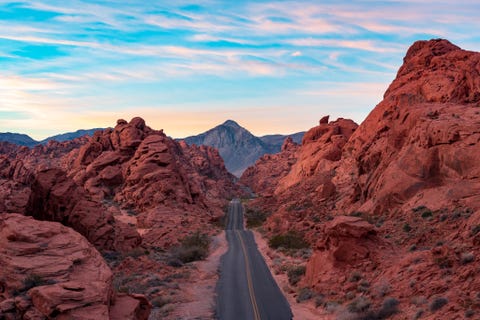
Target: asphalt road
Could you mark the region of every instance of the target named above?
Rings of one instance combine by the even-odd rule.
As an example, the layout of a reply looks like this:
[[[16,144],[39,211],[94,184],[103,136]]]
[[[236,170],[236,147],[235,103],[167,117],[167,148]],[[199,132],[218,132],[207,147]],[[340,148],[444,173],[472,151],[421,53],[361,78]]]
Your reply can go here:
[[[217,318],[221,320],[268,320],[288,320],[292,318],[290,306],[278,287],[256,245],[252,232],[243,228],[243,205],[236,199],[231,201],[227,216],[226,235],[229,246],[227,253],[221,258],[220,273],[220,278],[217,285]]]

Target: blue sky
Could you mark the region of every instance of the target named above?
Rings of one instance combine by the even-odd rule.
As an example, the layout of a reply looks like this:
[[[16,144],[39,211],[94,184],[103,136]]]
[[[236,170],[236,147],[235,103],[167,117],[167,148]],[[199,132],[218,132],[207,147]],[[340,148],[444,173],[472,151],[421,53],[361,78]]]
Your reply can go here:
[[[393,79],[407,49],[415,40],[443,37],[466,49],[480,51],[480,4],[476,1],[432,1],[428,0],[382,1],[219,1],[208,0],[192,1],[0,1],[0,130],[26,133],[38,139],[54,134],[84,128],[113,126],[118,118],[144,117],[150,126],[175,137],[181,137],[202,132],[227,119],[234,119],[256,134],[283,133],[305,130],[315,125],[323,115],[351,118],[360,123],[380,100],[388,85]]]

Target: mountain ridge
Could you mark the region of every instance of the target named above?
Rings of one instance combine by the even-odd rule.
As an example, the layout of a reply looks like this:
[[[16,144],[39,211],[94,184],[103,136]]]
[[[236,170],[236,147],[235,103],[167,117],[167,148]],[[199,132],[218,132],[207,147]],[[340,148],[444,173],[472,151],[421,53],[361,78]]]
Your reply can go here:
[[[228,119],[221,124],[198,135],[186,137],[178,140],[184,140],[187,144],[204,145],[217,148],[225,163],[226,168],[232,173],[239,177],[245,169],[252,165],[262,156],[266,154],[272,154],[280,152],[283,141],[288,137],[292,137],[295,142],[301,142],[304,132],[300,132],[287,135],[282,135],[278,134],[262,136],[256,136],[233,120]]]
[[[45,144],[52,140],[63,142],[68,140],[72,140],[79,137],[87,135],[92,136],[96,131],[100,130],[104,130],[104,128],[94,128],[90,129],[80,129],[72,132],[68,132],[55,135],[46,138],[42,140],[36,140],[32,138],[27,134],[10,132],[0,132],[0,142],[3,141],[11,143],[22,146],[33,147],[37,145]]]

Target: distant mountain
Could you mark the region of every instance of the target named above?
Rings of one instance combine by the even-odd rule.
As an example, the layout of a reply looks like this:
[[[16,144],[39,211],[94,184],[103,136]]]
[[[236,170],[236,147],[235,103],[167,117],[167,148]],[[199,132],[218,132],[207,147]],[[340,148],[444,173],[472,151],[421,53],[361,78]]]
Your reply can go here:
[[[74,132],[70,132],[56,135],[49,137],[39,142],[41,144],[47,143],[47,142],[51,140],[55,140],[59,142],[61,142],[75,139],[76,138],[81,137],[86,135],[91,136],[97,131],[99,130],[103,130],[103,128],[95,128],[93,129],[81,129]]]
[[[13,133],[8,132],[6,133],[0,133],[0,141],[4,141],[18,145],[30,147],[40,144],[45,144],[51,140],[55,140],[61,142],[70,140],[87,135],[91,136],[95,131],[100,130],[104,130],[100,128],[93,128],[95,129],[79,130],[72,132],[52,136],[40,141],[35,140],[29,136],[25,134]]]
[[[289,135],[270,135],[261,137],[257,137],[234,121],[228,119],[226,122],[197,136],[193,136],[182,139],[188,144],[205,145],[214,147],[218,149],[220,154],[224,160],[226,168],[232,173],[239,177],[246,168],[254,164],[256,160],[265,154],[270,154],[280,152],[283,141]],[[301,137],[303,137],[303,133],[298,133],[291,135],[297,141],[301,141]]]
[[[0,133],[0,141],[4,141],[18,145],[31,147],[39,143],[39,142],[33,139],[29,136],[25,134],[7,132],[5,133]]]
[[[298,144],[301,144],[305,132],[300,132],[289,135],[283,135],[277,134],[271,135],[267,135],[259,137],[264,143],[271,145],[279,146],[278,152],[279,150],[280,152],[280,148],[284,141],[286,137],[291,137],[294,142]]]

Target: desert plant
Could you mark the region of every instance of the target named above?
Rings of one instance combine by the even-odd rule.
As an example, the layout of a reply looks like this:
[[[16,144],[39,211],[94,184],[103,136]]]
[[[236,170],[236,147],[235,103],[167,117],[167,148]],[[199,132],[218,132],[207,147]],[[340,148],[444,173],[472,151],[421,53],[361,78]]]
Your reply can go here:
[[[356,282],[360,281],[363,277],[363,275],[359,272],[357,271],[353,271],[349,278],[350,283],[351,282]]]
[[[310,300],[313,296],[314,295],[313,291],[309,288],[303,288],[299,290],[296,300],[298,302],[302,302],[308,300]]]
[[[348,311],[352,313],[360,313],[365,312],[369,309],[371,305],[371,301],[367,298],[362,296],[353,300],[347,307]]]
[[[381,309],[378,311],[377,316],[378,319],[385,319],[397,313],[398,313],[398,308],[399,302],[396,298],[390,297],[386,297],[383,302]]]
[[[191,235],[184,237],[180,242],[180,246],[174,247],[171,261],[174,261],[174,259],[179,259],[182,263],[186,263],[199,260],[203,260],[207,256],[211,240],[208,234],[200,233],[200,231],[197,231]]]
[[[287,272],[288,279],[290,284],[292,285],[296,285],[304,274],[305,274],[306,270],[306,267],[304,266],[297,266],[289,269]]]
[[[437,297],[431,302],[429,307],[431,312],[434,312],[440,309],[447,304],[448,304],[448,299],[444,297]]]
[[[418,309],[413,318],[415,320],[419,319],[424,314],[424,310],[422,309]]]
[[[357,291],[360,292],[367,292],[369,290],[370,284],[368,281],[364,280],[362,280],[357,287]]]
[[[406,222],[403,226],[403,231],[407,232],[407,233],[411,231],[412,230],[411,226],[407,223]]]
[[[161,297],[163,296],[158,296],[151,300],[151,303],[154,308],[160,308],[171,302],[169,298]]]
[[[414,212],[420,214],[422,218],[426,219],[431,217],[433,216],[433,212],[428,208],[425,206],[422,205],[412,209],[413,211]]]
[[[269,241],[269,247],[276,249],[282,247],[286,249],[298,249],[307,248],[309,245],[304,239],[302,235],[295,231],[288,231],[287,233],[274,235]]]
[[[460,260],[461,264],[465,265],[466,264],[473,262],[475,259],[475,254],[474,256],[473,252],[465,252],[461,254]]]
[[[435,262],[441,269],[445,269],[450,268],[453,266],[453,262],[451,261],[449,257],[445,256],[440,256],[442,257],[436,257],[434,260]]]
[[[262,225],[265,221],[267,217],[267,215],[265,212],[258,210],[248,208],[245,213],[247,227],[250,228],[258,227]]]
[[[27,275],[23,282],[23,291],[27,291],[34,287],[41,286],[47,284],[47,282],[44,278],[37,274],[32,274],[34,273]]]
[[[480,223],[479,225],[473,226],[472,225],[471,232],[472,236],[473,236],[479,233],[480,231]]]
[[[465,311],[465,316],[466,318],[470,318],[474,316],[475,315],[475,311],[473,309],[469,309]]]

